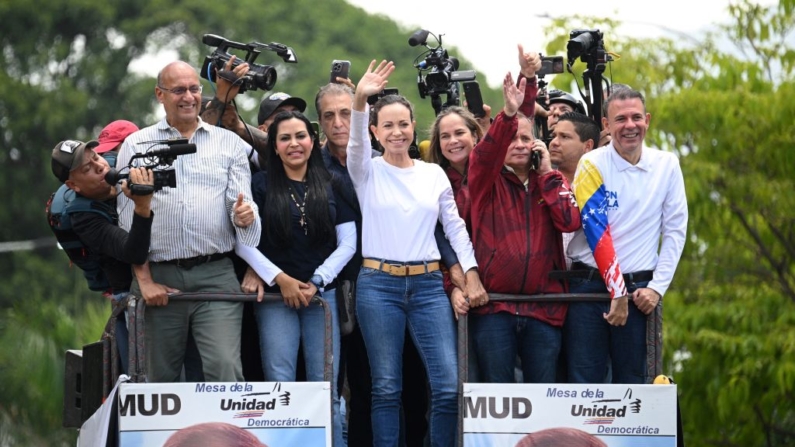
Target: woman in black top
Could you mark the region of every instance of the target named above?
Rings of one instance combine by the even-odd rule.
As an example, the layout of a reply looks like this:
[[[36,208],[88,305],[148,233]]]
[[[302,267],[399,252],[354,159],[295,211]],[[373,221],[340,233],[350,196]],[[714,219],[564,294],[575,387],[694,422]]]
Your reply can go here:
[[[324,357],[324,310],[310,301],[318,293],[327,302],[332,313],[334,385],[338,372],[339,346],[339,329],[335,291],[337,275],[354,254],[356,247],[356,234],[353,211],[341,200],[336,200],[329,175],[325,168],[315,134],[309,120],[299,112],[281,112],[268,129],[269,140],[267,148],[265,170],[252,176],[252,193],[261,215],[263,232],[258,250],[243,246],[236,249],[266,283],[266,291],[282,294],[283,302],[263,302],[256,304],[264,376],[267,381],[295,381],[299,342],[303,344],[308,381],[323,381]],[[343,446],[337,389],[332,386],[333,406],[334,446]]]

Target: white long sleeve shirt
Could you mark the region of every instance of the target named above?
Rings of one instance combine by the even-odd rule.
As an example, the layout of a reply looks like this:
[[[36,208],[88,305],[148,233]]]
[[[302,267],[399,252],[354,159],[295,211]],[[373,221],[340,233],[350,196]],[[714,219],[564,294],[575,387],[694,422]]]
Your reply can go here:
[[[633,165],[621,157],[612,144],[590,152],[581,158],[575,175],[574,192],[581,209],[583,229],[576,232],[568,247],[568,256],[574,261],[579,261],[605,272],[606,268],[595,261],[600,258],[609,263],[609,244],[615,251],[615,257],[621,273],[653,270],[653,279],[648,286],[663,296],[670,285],[685,243],[688,215],[684,182],[678,158],[674,154],[643,146],[639,163]],[[614,276],[621,284],[609,289],[613,295],[620,294],[623,281],[620,276]]]
[[[368,130],[368,114],[353,110],[351,118],[351,135],[347,151],[347,167],[354,185],[362,212],[362,255],[366,258],[383,259],[400,262],[435,261],[441,258],[434,236],[435,224],[440,221],[464,271],[477,266],[472,245],[463,220],[459,216],[450,182],[442,169],[437,165],[415,160],[413,167],[399,168],[389,164],[381,157],[371,158]]]

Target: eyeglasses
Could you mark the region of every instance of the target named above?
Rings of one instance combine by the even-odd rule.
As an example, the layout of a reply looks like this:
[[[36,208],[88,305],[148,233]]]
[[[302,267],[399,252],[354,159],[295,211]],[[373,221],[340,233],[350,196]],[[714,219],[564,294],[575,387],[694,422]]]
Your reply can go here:
[[[201,93],[203,88],[202,85],[193,85],[189,87],[177,87],[173,89],[169,89],[158,85],[157,87],[162,90],[173,94],[179,96],[184,95],[188,90],[192,94],[196,94]]]

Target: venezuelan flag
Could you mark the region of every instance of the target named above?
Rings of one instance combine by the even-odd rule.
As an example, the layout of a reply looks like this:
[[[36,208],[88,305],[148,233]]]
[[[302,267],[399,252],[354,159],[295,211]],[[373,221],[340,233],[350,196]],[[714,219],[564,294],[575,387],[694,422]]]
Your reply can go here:
[[[585,159],[580,162],[574,182],[574,193],[581,211],[582,226],[600,272],[612,299],[627,295],[626,288],[614,247],[608,220],[608,198],[603,179],[599,170],[590,160]]]

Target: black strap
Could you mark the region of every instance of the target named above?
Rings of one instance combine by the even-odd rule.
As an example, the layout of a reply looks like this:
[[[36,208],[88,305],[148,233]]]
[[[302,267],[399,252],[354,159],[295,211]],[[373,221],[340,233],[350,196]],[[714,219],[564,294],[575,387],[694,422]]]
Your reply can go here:
[[[587,265],[581,262],[574,262],[572,265],[572,270],[554,270],[549,273],[549,278],[555,280],[566,280],[574,278],[582,278],[590,281],[597,279],[602,280],[602,277],[598,270]],[[630,283],[644,282],[653,280],[653,270],[645,270],[623,274],[625,282]]]

